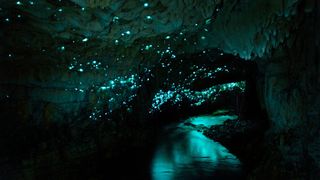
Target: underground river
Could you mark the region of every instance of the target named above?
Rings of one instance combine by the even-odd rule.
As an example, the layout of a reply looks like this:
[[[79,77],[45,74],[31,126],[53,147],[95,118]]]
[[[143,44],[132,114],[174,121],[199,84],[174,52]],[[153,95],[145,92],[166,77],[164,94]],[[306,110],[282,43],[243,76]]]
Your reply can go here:
[[[207,138],[200,132],[194,129],[194,125],[209,127],[213,125],[221,124],[228,119],[236,119],[236,116],[222,115],[218,116],[202,116],[192,117],[183,122],[171,124],[164,128],[163,132],[161,134],[151,165],[151,172],[153,180],[190,179],[213,179],[217,180],[222,179],[243,179],[244,175],[241,162],[223,146],[219,143]]]

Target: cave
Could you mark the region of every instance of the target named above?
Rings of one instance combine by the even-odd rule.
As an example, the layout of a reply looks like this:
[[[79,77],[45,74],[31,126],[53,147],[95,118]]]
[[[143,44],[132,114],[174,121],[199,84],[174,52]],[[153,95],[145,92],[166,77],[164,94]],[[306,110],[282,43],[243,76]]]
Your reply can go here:
[[[219,180],[238,179],[315,180],[320,178],[320,53],[320,3],[316,0],[165,0],[2,0],[0,6],[0,180],[65,180],[76,179],[97,180],[104,179],[201,180],[214,179]]]

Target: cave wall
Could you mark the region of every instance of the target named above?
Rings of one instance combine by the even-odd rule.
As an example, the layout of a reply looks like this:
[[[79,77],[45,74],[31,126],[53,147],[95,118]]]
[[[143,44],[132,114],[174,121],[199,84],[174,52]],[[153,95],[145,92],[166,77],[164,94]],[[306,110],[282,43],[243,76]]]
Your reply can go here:
[[[257,78],[258,92],[262,106],[267,111],[270,127],[265,136],[266,154],[262,161],[257,165],[256,170],[252,175],[252,179],[284,179],[289,177],[293,179],[313,179],[319,175],[319,116],[319,61],[319,24],[319,3],[315,1],[274,1],[250,3],[244,6],[244,0],[234,8],[227,8],[217,17],[215,27],[210,34],[215,37],[209,46],[220,47],[223,51],[236,54],[243,58],[257,61],[260,73]],[[260,13],[266,11],[269,13]]]
[[[306,11],[305,4],[301,4],[298,9],[298,15],[294,21],[300,23],[297,28],[292,29],[290,38],[276,49],[274,49],[272,55],[262,60],[257,60],[261,74],[258,80],[260,87],[260,93],[261,101],[268,113],[270,121],[271,128],[267,135],[270,145],[275,147],[280,153],[283,158],[282,167],[286,166],[288,170],[283,174],[295,174],[290,177],[313,179],[319,175],[319,160],[320,145],[319,130],[320,126],[319,121],[320,117],[319,112],[319,105],[320,101],[319,90],[320,85],[319,46],[319,23],[319,4],[315,3],[314,9]]]

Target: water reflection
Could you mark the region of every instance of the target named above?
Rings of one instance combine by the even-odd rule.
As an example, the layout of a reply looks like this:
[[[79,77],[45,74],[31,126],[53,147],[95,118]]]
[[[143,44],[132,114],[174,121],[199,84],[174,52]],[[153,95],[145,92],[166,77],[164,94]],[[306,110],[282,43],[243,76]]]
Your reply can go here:
[[[178,123],[170,126],[164,131],[152,163],[152,175],[154,180],[187,179],[239,179],[241,176],[241,163],[234,155],[230,154],[224,146],[207,138],[201,133],[191,129],[191,128],[184,125],[184,123]],[[227,119],[233,119],[228,116],[218,116],[214,117],[210,116],[200,116],[202,117],[191,118],[186,121],[195,124],[214,125],[212,124],[221,123]]]
[[[238,116],[234,115],[226,115],[214,116],[204,115],[206,116],[202,116],[192,117],[186,120],[186,122],[189,122],[195,125],[203,125],[207,127],[209,127],[213,125],[218,125],[223,124],[224,121],[228,119],[234,120],[238,118]]]

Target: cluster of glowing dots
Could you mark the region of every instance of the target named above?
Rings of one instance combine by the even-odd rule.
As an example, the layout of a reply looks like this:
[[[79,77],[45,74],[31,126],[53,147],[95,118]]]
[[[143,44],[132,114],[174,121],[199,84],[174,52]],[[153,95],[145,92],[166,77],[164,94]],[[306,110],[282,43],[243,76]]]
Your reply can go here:
[[[155,45],[152,44],[148,44],[146,45],[142,45],[141,49],[139,50],[144,51],[149,51],[153,50],[158,54],[159,54],[161,58],[165,56],[166,55],[173,59],[177,58],[176,57],[175,53],[170,46],[168,46],[163,49],[161,49],[160,45],[153,46]]]
[[[68,70],[75,70],[81,73],[85,71],[85,69],[88,70],[97,70],[101,69],[101,67],[103,70],[107,70],[108,66],[104,67],[103,68],[102,67],[102,63],[97,61],[98,60],[87,61],[89,62],[84,63],[80,63],[76,60],[75,56],[73,59],[74,61],[68,66]]]
[[[122,106],[126,106],[128,111],[132,110],[130,105],[129,107],[129,102],[130,102],[137,96],[136,91],[137,93],[137,89],[141,87],[140,83],[140,79],[138,75],[136,74],[132,74],[134,75],[124,76],[120,76],[111,80],[109,80],[101,85],[100,86],[96,86],[96,92],[98,95],[99,100],[96,105],[97,106],[93,108],[92,112],[89,117],[90,119],[97,120],[103,116],[103,115],[107,115],[111,114],[114,110],[121,107]],[[108,107],[108,111],[102,110],[105,105],[106,103]],[[101,106],[103,107],[99,107],[99,104],[103,105]]]
[[[226,73],[230,72],[230,71],[229,67],[225,65],[221,67],[218,67],[213,70],[209,69],[205,67],[200,67],[195,65],[190,69],[194,69],[194,72],[190,75],[188,79],[185,80],[188,85],[189,85],[197,79],[202,78],[206,78],[213,79],[215,78],[215,74],[220,73],[226,72]],[[235,70],[233,67],[232,70]]]
[[[118,77],[114,79],[109,81],[103,85],[99,88],[102,92],[103,91],[111,89],[115,89],[117,87],[124,87],[122,86],[128,87],[132,90],[136,89],[142,85],[138,85],[137,81],[136,80],[138,76],[135,73],[134,75],[121,77]]]
[[[159,111],[161,111],[161,107],[166,103],[178,104],[184,99],[185,99],[190,102],[191,102],[190,106],[199,106],[208,101],[216,100],[216,99],[222,92],[236,90],[234,89],[238,89],[242,92],[244,92],[245,88],[245,81],[240,81],[242,82],[225,83],[227,84],[216,85],[201,91],[193,91],[187,88],[180,86],[172,86],[171,90],[166,91],[160,90],[154,97],[152,103],[152,107],[150,111],[149,112],[151,113]]]

